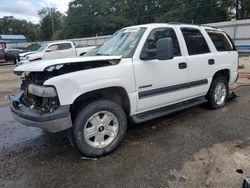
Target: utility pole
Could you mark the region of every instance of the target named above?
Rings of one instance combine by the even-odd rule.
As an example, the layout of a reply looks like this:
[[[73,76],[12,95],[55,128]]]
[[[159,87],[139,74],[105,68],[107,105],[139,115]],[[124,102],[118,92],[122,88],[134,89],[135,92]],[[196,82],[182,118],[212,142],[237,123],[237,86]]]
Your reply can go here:
[[[239,0],[236,0],[236,20],[238,20],[239,16]]]
[[[54,26],[54,21],[53,14],[52,10],[54,9],[51,8],[50,10],[51,14],[51,18],[52,28],[52,39],[53,41],[54,31],[55,33]]]

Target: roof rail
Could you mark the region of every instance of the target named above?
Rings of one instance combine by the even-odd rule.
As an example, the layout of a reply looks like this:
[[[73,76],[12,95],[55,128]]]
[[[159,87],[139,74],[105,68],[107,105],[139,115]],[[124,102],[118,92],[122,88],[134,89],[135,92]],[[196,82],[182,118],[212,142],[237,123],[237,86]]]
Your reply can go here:
[[[173,24],[178,25],[176,24],[180,25],[184,23],[180,22],[168,22],[168,24]]]
[[[216,29],[221,29],[218,27],[205,24],[200,25],[203,26],[208,27]]]
[[[171,24],[182,25],[186,25],[199,26],[203,26],[199,24],[186,23],[178,22],[170,22],[167,24]]]

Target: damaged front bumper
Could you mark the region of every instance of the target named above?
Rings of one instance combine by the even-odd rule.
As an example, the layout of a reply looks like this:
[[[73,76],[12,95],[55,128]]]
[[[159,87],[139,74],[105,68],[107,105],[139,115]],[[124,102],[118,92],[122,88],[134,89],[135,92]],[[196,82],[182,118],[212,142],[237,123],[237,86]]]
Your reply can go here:
[[[9,95],[10,103],[10,107],[11,113],[14,119],[18,122],[24,125],[36,127],[40,128],[49,132],[53,133],[65,130],[71,127],[72,127],[72,123],[70,113],[70,105],[66,105],[60,106],[53,111],[51,112],[42,112],[38,110],[27,107],[20,103],[20,97],[21,97],[23,93],[21,92],[22,93],[18,93]]]

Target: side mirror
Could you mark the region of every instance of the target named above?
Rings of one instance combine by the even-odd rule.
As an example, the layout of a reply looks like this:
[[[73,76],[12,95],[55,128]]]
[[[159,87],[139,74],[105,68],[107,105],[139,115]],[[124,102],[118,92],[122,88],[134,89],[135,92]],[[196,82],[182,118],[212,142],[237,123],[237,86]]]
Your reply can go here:
[[[163,39],[159,39],[156,44],[156,48],[157,50],[156,54],[156,58],[160,60],[164,60],[173,59],[174,55],[173,44],[172,38],[161,38]]]
[[[47,52],[51,52],[52,50],[48,48],[49,49],[44,50]]]
[[[140,55],[140,59],[145,60],[154,60],[152,59],[164,60],[173,59],[174,55],[173,44],[172,38],[161,38],[163,39],[159,39],[156,43],[156,49],[146,49],[142,51]]]

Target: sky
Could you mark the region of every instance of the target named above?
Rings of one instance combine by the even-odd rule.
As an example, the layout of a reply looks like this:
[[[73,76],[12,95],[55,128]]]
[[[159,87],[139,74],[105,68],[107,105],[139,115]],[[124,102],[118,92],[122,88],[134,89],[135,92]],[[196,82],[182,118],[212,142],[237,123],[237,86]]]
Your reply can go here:
[[[39,23],[39,19],[38,12],[42,7],[56,8],[61,12],[65,14],[68,8],[68,3],[72,0],[0,0],[0,18],[4,17],[5,16],[12,16],[18,19],[24,19],[31,22],[36,24]]]

